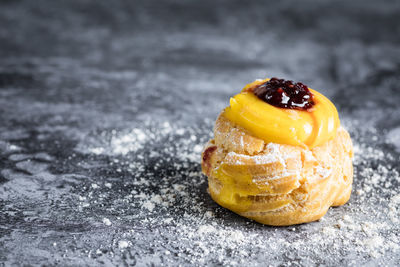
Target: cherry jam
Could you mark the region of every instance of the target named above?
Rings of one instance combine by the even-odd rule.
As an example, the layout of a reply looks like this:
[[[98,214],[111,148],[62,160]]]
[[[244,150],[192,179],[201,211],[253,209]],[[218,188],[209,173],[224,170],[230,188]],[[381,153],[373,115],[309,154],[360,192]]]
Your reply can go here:
[[[313,107],[314,104],[313,95],[310,91],[307,86],[300,82],[294,83],[293,81],[275,78],[271,78],[270,80],[258,86],[253,89],[253,93],[260,99],[267,103],[281,108],[285,108],[303,110],[307,110]]]

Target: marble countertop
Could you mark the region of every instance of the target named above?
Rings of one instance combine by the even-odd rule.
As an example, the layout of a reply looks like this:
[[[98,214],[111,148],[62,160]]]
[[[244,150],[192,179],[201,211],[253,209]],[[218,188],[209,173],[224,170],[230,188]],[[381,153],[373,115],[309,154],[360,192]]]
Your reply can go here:
[[[1,1],[0,9],[0,266],[43,265],[94,266],[135,265],[139,266],[236,265],[246,266],[381,265],[393,266],[400,264],[400,163],[400,34],[399,3],[395,1],[321,1],[252,1],[246,4],[238,1],[48,1]],[[220,207],[212,201],[207,193],[207,181],[200,171],[200,153],[203,145],[212,135],[213,124],[218,114],[228,103],[229,98],[254,79],[275,76],[303,82],[327,95],[337,106],[342,124],[351,134],[355,148],[353,193],[348,204],[330,209],[324,218],[317,222],[289,227],[267,227],[242,218]]]

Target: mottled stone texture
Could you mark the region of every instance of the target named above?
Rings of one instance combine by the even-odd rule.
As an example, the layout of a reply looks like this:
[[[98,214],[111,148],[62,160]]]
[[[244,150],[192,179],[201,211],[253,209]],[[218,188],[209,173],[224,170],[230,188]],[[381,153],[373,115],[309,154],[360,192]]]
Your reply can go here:
[[[398,1],[89,1],[8,1],[0,1],[0,266],[41,265],[183,265],[339,265],[399,265],[400,159],[400,6]],[[272,76],[301,81],[329,96],[338,107],[342,123],[351,133],[356,149],[354,190],[349,204],[329,211],[322,221],[293,227],[267,227],[246,220],[216,205],[207,194],[206,179],[200,173],[200,148],[211,136],[213,122],[230,97],[252,80]]]

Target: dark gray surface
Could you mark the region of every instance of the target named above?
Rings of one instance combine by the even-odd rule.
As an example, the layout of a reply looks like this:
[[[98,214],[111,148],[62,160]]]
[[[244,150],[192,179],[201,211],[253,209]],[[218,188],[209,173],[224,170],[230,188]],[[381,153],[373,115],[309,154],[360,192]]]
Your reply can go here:
[[[399,243],[400,181],[399,175],[400,127],[400,7],[398,1],[256,1],[244,5],[236,1],[61,1],[1,1],[0,9],[0,265],[135,265],[295,265],[400,265]],[[243,219],[213,203],[206,192],[206,178],[200,174],[199,155],[202,145],[211,137],[213,121],[232,95],[253,79],[275,76],[301,81],[329,96],[338,107],[342,123],[351,133],[355,146],[355,182],[350,204],[330,210],[322,221],[293,227],[267,227]]]

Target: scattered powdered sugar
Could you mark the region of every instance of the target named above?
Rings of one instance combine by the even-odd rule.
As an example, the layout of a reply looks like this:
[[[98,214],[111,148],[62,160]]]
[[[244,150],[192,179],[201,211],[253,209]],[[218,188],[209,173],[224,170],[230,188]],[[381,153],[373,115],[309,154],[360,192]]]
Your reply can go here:
[[[259,164],[259,165],[271,163],[276,162],[280,162],[283,166],[287,166],[285,160],[291,157],[292,156],[281,152],[280,145],[275,143],[270,143],[267,145],[267,149],[268,153],[264,154],[260,154],[251,156],[243,154],[239,154],[235,152],[232,151],[227,154],[227,157],[236,159],[235,164],[238,165],[243,165],[248,164],[249,160],[254,162],[255,164]],[[244,159],[247,161],[242,161],[242,159]]]
[[[130,245],[128,241],[122,240],[118,242],[118,247],[121,249],[125,249],[129,247]]]
[[[126,130],[119,132],[116,129],[109,132],[104,131],[98,135],[97,133],[87,136],[75,149],[82,152],[89,152],[98,155],[104,154],[109,155],[126,155],[129,153],[135,153],[145,148],[145,145],[151,142],[159,140],[160,134],[164,137],[170,133],[172,129],[169,122],[164,122],[160,125],[149,127],[145,127],[151,125],[151,122],[147,122],[147,125],[143,125],[143,127],[133,128],[127,131]],[[183,135],[184,129],[181,128],[173,134],[179,135]],[[103,139],[99,140],[97,136],[101,136]],[[193,134],[190,138],[197,138]],[[157,130],[156,130],[152,127],[157,127]]]
[[[398,195],[394,195],[390,200],[389,205],[388,203],[389,209],[389,216],[392,222],[396,224],[399,223],[400,205],[400,194],[396,194]]]
[[[276,154],[262,154],[253,156],[249,156],[244,154],[239,154],[235,152],[232,151],[227,154],[228,157],[236,159],[235,164],[238,165],[247,165],[249,160],[254,161],[255,164],[266,164],[275,162],[280,160],[280,158],[276,156],[278,155]],[[245,161],[242,160],[247,160]]]
[[[288,227],[272,227],[264,226],[240,217],[213,202],[207,192],[206,178],[201,174],[199,165],[201,149],[211,135],[212,122],[208,122],[195,127],[174,126],[170,123],[163,123],[159,129],[150,123],[141,129],[142,134],[134,130],[127,133],[112,132],[103,136],[107,142],[99,140],[93,143],[103,144],[98,151],[104,151],[99,155],[110,155],[114,158],[109,163],[109,167],[120,171],[124,178],[108,180],[104,183],[96,182],[97,187],[89,184],[89,192],[79,199],[81,210],[95,208],[114,193],[112,205],[98,208],[111,212],[102,220],[108,229],[117,229],[115,246],[122,251],[128,250],[135,253],[135,261],[137,265],[161,264],[172,265],[177,262],[188,265],[258,265],[263,261],[275,267],[282,264],[303,265],[336,265],[341,258],[347,264],[366,264],[371,261],[382,261],[387,253],[399,253],[400,231],[399,227],[400,193],[397,188],[400,183],[399,171],[395,155],[388,153],[378,146],[370,146],[367,137],[373,138],[377,133],[374,127],[367,127],[366,132],[359,133],[357,121],[347,123],[356,135],[353,139],[355,146],[355,176],[352,196],[348,204],[338,208],[331,208],[326,215],[318,222]],[[260,156],[256,159],[259,164],[275,161],[283,161],[288,156],[281,153],[278,144],[269,144],[268,148],[272,154]],[[317,170],[322,176],[328,175],[329,170]],[[244,157],[231,152],[227,155],[237,158]],[[127,229],[121,230],[117,225],[125,225]],[[87,146],[86,153],[93,153]]]
[[[148,211],[152,212],[154,210],[155,206],[155,204],[149,200],[145,202],[142,204],[142,207],[147,209]]]
[[[111,140],[111,151],[115,154],[120,154],[125,155],[129,152],[134,152],[143,147],[143,143],[144,144],[148,138],[148,136],[145,132],[140,129],[133,129],[130,133],[121,135],[122,136],[113,136]]]
[[[314,156],[310,150],[304,150],[303,152],[305,157],[305,161],[316,161],[315,157]]]
[[[112,225],[111,221],[107,218],[103,218],[103,223],[108,226]]]
[[[323,178],[325,178],[329,176],[332,172],[332,169],[331,168],[327,168],[320,165],[317,165],[315,169],[318,174]]]

